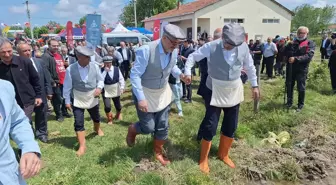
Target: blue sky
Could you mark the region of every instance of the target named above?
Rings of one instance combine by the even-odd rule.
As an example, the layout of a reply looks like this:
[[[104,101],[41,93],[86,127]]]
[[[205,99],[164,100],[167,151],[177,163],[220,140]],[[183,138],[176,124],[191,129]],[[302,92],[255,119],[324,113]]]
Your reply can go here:
[[[114,24],[118,21],[118,17],[121,13],[122,9],[130,0],[30,0],[30,7],[31,11],[32,25],[37,26],[45,25],[49,20],[53,20],[62,24],[64,24],[69,20],[74,22],[78,22],[79,18],[88,13],[92,13],[96,11],[97,13],[102,14],[103,22],[107,23]],[[27,18],[24,4],[25,0],[0,0],[0,23],[4,23],[10,25],[18,23],[23,24],[27,22]],[[327,4],[336,4],[336,0],[276,0],[291,10],[295,7],[304,3],[308,3],[319,7],[324,6]],[[187,0],[192,1],[194,0]]]

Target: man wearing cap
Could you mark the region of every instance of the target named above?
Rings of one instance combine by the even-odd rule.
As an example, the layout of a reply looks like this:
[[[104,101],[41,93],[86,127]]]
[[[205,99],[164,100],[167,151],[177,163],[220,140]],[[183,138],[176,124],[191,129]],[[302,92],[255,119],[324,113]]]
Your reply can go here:
[[[169,24],[164,27],[164,32],[162,38],[156,41],[150,42],[136,50],[136,59],[132,68],[130,78],[132,86],[133,95],[139,120],[137,123],[129,126],[126,140],[129,147],[134,146],[136,135],[139,134],[154,134],[154,150],[156,159],[164,166],[171,162],[163,156],[163,146],[168,137],[168,114],[169,106],[172,101],[172,91],[168,83],[169,75],[172,73],[174,77],[180,77],[180,79],[184,80],[184,76],[176,65],[178,51],[177,50],[179,43],[185,39],[185,36],[182,29],[177,26]]]
[[[75,130],[79,144],[79,148],[76,155],[80,156],[84,155],[86,149],[85,140],[84,115],[84,110],[87,109],[94,124],[94,130],[98,136],[103,136],[104,134],[100,127],[99,100],[98,98],[104,86],[104,81],[101,72],[100,68],[94,63],[90,61],[90,57],[94,55],[93,51],[85,46],[76,46],[76,55],[78,59],[78,62],[71,65],[67,68],[66,73],[63,92],[66,104],[67,109],[73,112],[75,120],[74,125]]]
[[[104,89],[102,95],[103,93],[104,108],[107,118],[109,126],[113,124],[113,115],[111,111],[111,99],[112,99],[117,112],[115,118],[119,120],[122,120],[122,116],[121,112],[122,108],[121,104],[120,99],[121,94],[123,94],[125,87],[125,81],[121,72],[118,67],[112,66],[113,57],[109,56],[105,56],[103,59],[104,63],[104,69],[102,73],[102,76],[104,80]]]
[[[189,55],[194,52],[194,50],[192,46],[191,47],[192,40],[188,39],[183,42],[183,46],[181,52],[180,50],[181,55],[179,55],[179,59],[183,61],[183,63],[184,65]],[[183,94],[182,98],[184,99],[185,103],[191,103],[192,101],[192,89],[191,84],[187,85],[183,82],[182,83],[182,88]],[[193,67],[192,70],[192,74],[195,75],[195,67]]]
[[[185,70],[185,78],[187,83],[191,83],[191,69],[196,61],[202,60],[205,57],[209,57],[208,66],[208,76],[206,82],[206,86],[203,97],[204,97],[206,108],[206,113],[203,122],[201,148],[201,154],[199,163],[201,171],[208,174],[210,170],[208,166],[208,156],[211,146],[212,138],[215,136],[220,116],[222,109],[224,112],[224,118],[222,123],[220,141],[218,155],[219,159],[223,161],[232,168],[236,167],[230,159],[228,155],[230,149],[233,141],[233,136],[238,124],[239,105],[244,100],[244,96],[242,80],[240,78],[242,67],[247,71],[247,74],[253,88],[253,95],[255,99],[259,99],[259,90],[257,82],[256,71],[253,64],[253,60],[250,54],[248,46],[245,42],[245,31],[243,27],[238,24],[228,24],[223,27],[222,38],[206,44],[188,57]]]

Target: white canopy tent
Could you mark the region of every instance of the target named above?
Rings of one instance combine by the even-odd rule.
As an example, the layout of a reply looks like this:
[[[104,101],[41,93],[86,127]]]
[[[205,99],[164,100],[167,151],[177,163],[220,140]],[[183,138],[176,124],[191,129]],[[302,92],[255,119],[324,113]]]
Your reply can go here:
[[[114,30],[111,32],[109,33],[127,33],[132,32],[126,28],[120,23],[118,23]]]

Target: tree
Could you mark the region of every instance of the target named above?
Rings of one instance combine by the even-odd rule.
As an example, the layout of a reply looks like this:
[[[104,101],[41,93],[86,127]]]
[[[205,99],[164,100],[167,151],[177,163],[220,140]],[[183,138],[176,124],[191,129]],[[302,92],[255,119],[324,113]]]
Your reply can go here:
[[[55,28],[59,26],[60,24],[54,21],[49,21],[47,25],[46,26],[51,29],[51,28]]]
[[[334,6],[330,6],[328,5],[323,8],[317,8],[312,6],[308,4],[304,4],[295,8],[294,11],[295,15],[292,21],[292,30],[295,30],[301,26],[305,26],[309,28],[310,34],[311,35],[316,35],[321,31],[325,30],[333,19],[334,19],[335,15],[335,10],[336,10]]]
[[[41,37],[41,34],[48,34],[49,29],[48,28],[47,26],[43,26],[39,28],[37,32],[39,33],[37,33],[38,37]]]
[[[85,23],[83,22],[86,22],[86,15],[82,17],[81,17],[79,21],[80,28],[81,27],[83,27],[81,26]]]
[[[146,17],[150,17],[157,14],[176,8],[177,4],[177,0],[137,0],[136,2],[137,16],[137,20],[138,26],[142,26],[142,22],[140,22],[146,18]],[[123,23],[124,21],[124,26],[134,26],[134,1],[132,1],[126,6],[125,6],[119,18]]]
[[[56,28],[55,33],[56,34],[60,33],[64,28],[65,30],[65,27],[63,26],[58,26],[60,27]]]
[[[24,32],[28,38],[31,38],[31,34],[30,29],[31,28],[28,27],[24,28]],[[36,37],[35,33],[34,36],[35,37]]]

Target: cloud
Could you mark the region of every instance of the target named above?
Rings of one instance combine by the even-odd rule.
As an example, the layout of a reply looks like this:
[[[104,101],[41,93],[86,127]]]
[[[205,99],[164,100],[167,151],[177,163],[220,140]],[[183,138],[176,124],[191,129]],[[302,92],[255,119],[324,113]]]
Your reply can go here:
[[[9,11],[13,13],[21,14],[26,13],[26,5],[21,5],[23,6],[13,6],[9,7]],[[29,9],[31,14],[35,13],[39,10],[39,6],[35,4],[29,4]]]
[[[118,18],[125,4],[124,5],[125,0],[101,0],[101,2],[97,4],[92,1],[94,0],[59,0],[53,11],[53,15],[59,18],[68,18],[69,20],[73,20],[77,21],[83,16],[87,14],[93,13],[95,12],[102,15],[102,21],[106,23],[114,23],[118,21],[119,20]],[[95,0],[96,3],[97,0]]]

